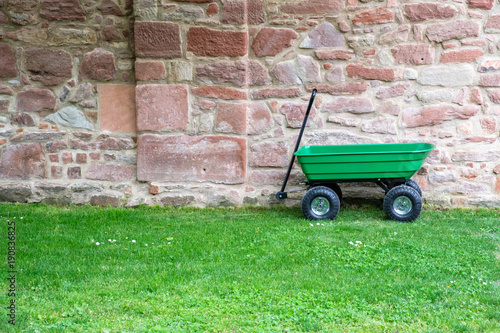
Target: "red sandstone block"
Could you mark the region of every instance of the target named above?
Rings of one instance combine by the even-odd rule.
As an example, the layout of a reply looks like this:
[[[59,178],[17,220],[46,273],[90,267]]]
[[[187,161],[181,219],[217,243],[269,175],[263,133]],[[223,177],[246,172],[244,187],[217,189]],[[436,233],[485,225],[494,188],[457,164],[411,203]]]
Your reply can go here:
[[[254,40],[252,44],[252,48],[256,56],[260,57],[267,56],[275,56],[286,48],[292,45],[292,39],[296,39],[298,35],[294,30],[288,29],[262,28],[257,35]]]
[[[64,164],[68,164],[73,162],[73,156],[71,152],[64,152],[62,155],[62,160]]]
[[[477,37],[479,33],[479,26],[476,22],[470,21],[456,21],[439,24],[428,25],[426,34],[429,40],[436,42],[440,42],[452,39],[460,39],[468,37]]]
[[[404,6],[404,12],[410,21],[422,21],[432,19],[442,19],[451,18],[455,16],[457,12],[453,7],[440,4],[436,3],[419,3],[415,4],[408,4]]]
[[[265,102],[257,102],[249,105],[248,110],[248,128],[247,133],[251,135],[255,135],[264,133],[272,128],[274,122],[270,110]]]
[[[248,37],[246,32],[240,31],[228,31],[214,30],[202,27],[192,27],[188,30],[187,37],[187,50],[198,56],[207,56],[218,57],[227,56],[232,57],[243,56],[248,53]]]
[[[464,49],[466,50],[451,51],[443,53],[440,60],[441,63],[462,62],[471,62],[484,55],[485,54],[484,50],[480,49]]]
[[[458,118],[459,119],[468,119],[477,114],[480,110],[480,106],[465,106],[443,105],[438,105],[436,106],[431,106],[418,109],[411,108],[404,110],[402,118],[403,123],[409,128],[425,126],[433,126],[451,120]]]
[[[50,154],[49,156],[50,162],[54,163],[58,163],[59,161],[59,155],[57,154]]]
[[[245,100],[248,98],[247,93],[248,92],[235,89],[223,87],[213,86],[205,86],[201,87],[195,87],[191,90],[194,95],[210,98],[216,98],[228,100]]]
[[[135,78],[139,81],[162,80],[166,78],[166,70],[165,65],[163,61],[135,61]]]
[[[127,166],[119,165],[97,164],[98,163],[90,165],[85,175],[87,179],[118,182],[119,181],[128,181],[136,179],[136,173],[134,168]]]
[[[134,28],[135,42],[135,51],[137,57],[154,58],[161,58],[170,59],[182,57],[180,31],[179,25],[165,22],[135,22]]]
[[[115,66],[115,61],[113,53],[109,51],[99,48],[98,48],[90,52],[85,54],[80,69],[79,73],[79,77],[81,80],[86,79],[90,79],[100,81],[108,81],[116,79],[117,73]]]
[[[356,114],[369,113],[375,111],[374,107],[370,99],[361,97],[354,97],[356,98],[348,97],[339,97],[332,101],[333,102],[326,103],[322,111],[323,112],[330,112],[335,113],[346,112],[350,112]]]
[[[239,184],[244,182],[246,177],[246,139],[223,136],[162,136],[146,134],[139,137],[137,159],[137,180],[142,181],[178,181],[182,182],[191,181],[206,181],[229,184]]]
[[[67,175],[68,179],[81,179],[81,168],[79,167],[69,167],[67,170]]]
[[[500,15],[490,15],[485,25],[485,31],[489,33],[493,33],[500,32]]]
[[[49,20],[60,21],[85,21],[86,17],[85,12],[78,0],[41,0],[40,16]]]
[[[493,8],[493,6],[494,0],[468,0],[467,3],[469,8],[474,9],[478,9],[489,10]]]
[[[382,88],[377,92],[376,97],[380,99],[384,99],[391,98],[404,95],[405,91],[410,87],[411,83],[407,81],[408,82],[405,82],[397,83],[391,86],[386,88]]]
[[[247,103],[240,103],[238,104],[234,103],[220,102],[218,108],[217,116],[215,123],[215,131],[222,133],[246,134],[246,115]]]
[[[288,165],[288,144],[283,141],[278,142],[260,142],[253,144],[250,148],[251,153],[250,160],[250,165],[256,167],[284,167]]]
[[[19,178],[23,179],[34,178],[45,178],[45,155],[42,147],[40,143],[29,143],[25,144],[21,144],[11,145],[4,148],[0,157],[0,178]]]
[[[284,4],[280,6],[280,11],[282,12],[294,14],[335,14],[341,12],[345,7],[345,0],[303,0],[298,2],[296,1],[291,1]]]
[[[350,64],[346,66],[347,75],[351,77],[371,80],[392,81],[395,79],[395,73],[393,69],[378,68],[370,67],[366,67],[362,65],[358,64]]]
[[[136,88],[137,125],[139,131],[160,131],[187,130],[188,124],[188,87],[185,85],[150,84],[152,85],[138,85]]]
[[[77,153],[76,156],[76,163],[81,164],[86,164],[87,162],[87,154],[85,153]]]
[[[350,95],[361,94],[367,91],[368,87],[369,87],[369,83],[365,82],[351,82],[346,84],[336,85],[323,85],[307,86],[307,91],[311,92],[315,87],[319,93],[327,93],[333,95]]]
[[[17,110],[22,111],[40,111],[44,109],[54,110],[56,105],[56,98],[51,90],[32,88],[27,89],[27,90],[19,92],[18,95]]]
[[[412,64],[416,65],[429,64],[433,64],[434,60],[435,49],[431,45],[425,44],[406,44],[402,45],[397,45],[391,50],[397,64]]]
[[[319,51],[315,51],[316,57],[320,60],[336,60],[334,59],[343,60],[348,60],[352,59],[355,55],[354,56],[354,51],[350,50],[317,50]]]
[[[62,178],[63,168],[62,166],[51,166],[51,178],[55,179],[59,179]]]
[[[273,98],[286,98],[299,97],[301,93],[299,88],[266,88],[262,89],[256,90],[252,92],[252,98],[258,100]]]
[[[489,74],[487,75],[481,75],[479,85],[481,86],[496,87],[500,87],[500,74]]]
[[[495,190],[496,192],[500,192],[500,177],[499,175],[496,179]]]
[[[124,133],[134,133],[137,131],[136,118],[135,85],[106,85],[100,85],[100,113],[101,117],[100,122],[100,131],[106,131]]]
[[[288,127],[295,128],[300,128],[303,122],[305,114],[307,110],[307,104],[299,103],[301,104],[295,103],[285,103],[280,107],[280,112],[285,115],[287,121]],[[309,118],[308,125],[310,122],[310,120],[314,119],[315,113],[315,108],[312,108]]]
[[[376,24],[392,22],[394,21],[394,13],[390,10],[386,8],[381,7],[362,12],[355,15],[352,20],[352,23],[356,25],[371,24]]]

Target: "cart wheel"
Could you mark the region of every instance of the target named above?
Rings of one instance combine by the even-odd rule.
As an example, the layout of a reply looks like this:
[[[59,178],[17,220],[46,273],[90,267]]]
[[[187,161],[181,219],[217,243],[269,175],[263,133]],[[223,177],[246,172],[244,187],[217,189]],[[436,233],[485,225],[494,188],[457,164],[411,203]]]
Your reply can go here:
[[[334,220],[340,209],[340,201],[334,190],[324,186],[316,186],[307,191],[302,200],[302,211],[305,217],[310,220],[322,220],[327,219]]]
[[[331,183],[327,184],[321,185],[327,187],[334,191],[337,195],[339,199],[340,203],[342,203],[343,197],[343,195],[340,186],[336,183]],[[311,186],[309,189],[313,188],[314,186]],[[315,186],[319,186],[320,185],[315,185]]]
[[[420,214],[422,210],[422,201],[421,197],[415,189],[409,186],[401,185],[393,188],[387,193],[384,199],[383,206],[384,210],[389,218],[401,222],[410,222],[415,220]]]
[[[422,191],[420,187],[416,182],[411,179],[409,179],[405,182],[405,186],[406,185],[416,190],[420,196],[421,198],[422,196]]]

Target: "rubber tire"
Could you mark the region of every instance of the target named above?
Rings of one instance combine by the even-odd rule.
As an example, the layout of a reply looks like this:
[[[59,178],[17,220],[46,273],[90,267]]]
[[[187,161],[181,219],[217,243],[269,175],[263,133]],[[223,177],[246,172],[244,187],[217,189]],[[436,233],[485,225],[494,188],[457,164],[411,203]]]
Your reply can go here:
[[[306,219],[311,220],[334,220],[338,214],[340,209],[340,201],[336,193],[331,189],[325,186],[315,186],[308,190],[304,196],[301,205],[302,211]],[[313,211],[312,206],[312,201],[318,197],[324,197],[329,201],[330,207],[329,211],[323,215],[318,215]]]
[[[337,195],[339,199],[340,203],[342,203],[343,197],[342,191],[340,187],[337,183],[329,183],[331,184],[327,184],[321,185],[327,187],[334,191]],[[314,185],[309,188],[310,189],[314,187],[319,186],[321,186],[319,185]]]
[[[422,198],[415,189],[409,186],[405,185],[400,185],[393,188],[388,192],[384,198],[383,204],[383,208],[388,217],[393,220],[401,222],[411,222],[418,218],[422,210]],[[405,214],[401,214],[395,211],[394,206],[395,200],[402,196],[406,196],[412,203],[412,208],[409,212]]]
[[[408,179],[405,183],[405,185],[409,186],[416,190],[420,196],[421,198],[422,196],[422,191],[420,187],[416,182],[411,179]]]

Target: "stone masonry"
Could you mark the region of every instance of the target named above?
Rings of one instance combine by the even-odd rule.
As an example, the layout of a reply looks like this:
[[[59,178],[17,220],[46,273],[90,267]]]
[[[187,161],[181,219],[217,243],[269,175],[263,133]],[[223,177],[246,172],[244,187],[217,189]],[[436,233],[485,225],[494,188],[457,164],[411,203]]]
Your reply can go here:
[[[422,186],[425,201],[444,206],[500,206],[500,3],[492,0],[445,1],[345,0],[0,0],[0,201],[124,206],[151,205],[190,205],[201,206],[276,205],[274,194],[280,188],[313,87],[319,91],[302,144],[347,144],[407,142],[429,142],[438,146],[414,178]],[[342,184],[347,196],[367,197],[379,191]],[[304,178],[298,165],[294,167],[289,186],[294,188]]]

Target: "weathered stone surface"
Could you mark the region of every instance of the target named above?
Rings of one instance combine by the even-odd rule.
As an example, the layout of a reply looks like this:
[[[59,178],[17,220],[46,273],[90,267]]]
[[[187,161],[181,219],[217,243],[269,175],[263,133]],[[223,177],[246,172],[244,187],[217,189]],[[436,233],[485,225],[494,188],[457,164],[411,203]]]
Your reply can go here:
[[[288,144],[282,140],[278,142],[260,142],[253,144],[250,148],[251,155],[250,160],[250,165],[256,167],[284,167],[288,165]]]
[[[354,51],[350,50],[317,50],[316,52],[315,50],[316,57],[320,60],[349,60],[353,58],[355,56]]]
[[[247,19],[247,23],[251,25],[255,25],[263,23],[265,23],[267,16],[266,18],[266,13],[264,7],[263,0],[246,0],[247,11],[246,13]]]
[[[10,95],[10,96],[14,95],[14,91],[10,87],[3,85],[0,84],[0,95]]]
[[[240,60],[242,61],[228,62],[222,62],[206,65],[201,65],[196,68],[196,72],[198,81],[206,83],[220,84],[227,83],[232,83],[238,86],[255,85],[268,85],[271,83],[271,79],[267,70],[262,64],[257,61],[251,60]]]
[[[327,93],[333,95],[350,95],[361,94],[367,91],[368,87],[369,87],[369,83],[365,82],[351,82],[346,84],[336,85],[326,85],[322,84],[313,86],[308,86],[307,89],[308,91],[312,91],[313,87],[317,89],[319,93]]]
[[[422,89],[418,91],[416,95],[419,100],[425,103],[431,104],[435,103],[446,102],[451,102],[453,98],[453,96],[451,92],[447,90],[443,89],[434,89],[428,90]]]
[[[27,179],[32,177],[39,178],[45,178],[45,157],[41,143],[29,143],[24,144],[10,145],[3,150],[0,159],[0,175],[4,178],[16,178]]]
[[[80,1],[76,0],[41,0],[40,16],[49,20],[60,21],[85,21],[86,17],[85,12],[81,6]]]
[[[375,110],[373,105],[370,99],[361,97],[357,98],[352,98],[340,97],[335,99],[331,102],[325,104],[321,112],[332,112],[336,113],[345,112],[355,113],[356,114],[373,112]]]
[[[104,39],[107,41],[115,41],[122,40],[123,38],[115,27],[111,26],[107,26],[103,28]]]
[[[43,120],[50,121],[59,125],[69,127],[79,128],[83,128],[91,130],[94,130],[94,125],[88,121],[82,111],[78,108],[74,106],[68,106],[61,109],[57,112],[48,116]]]
[[[186,130],[188,125],[188,88],[186,85],[150,84],[152,85],[138,85],[136,88],[137,127],[139,131],[163,131]]]
[[[471,85],[474,81],[475,71],[471,65],[465,64],[458,64],[454,66],[434,66],[428,67],[422,70],[419,77],[417,81],[421,84],[426,85],[436,85],[448,87],[461,86]]]
[[[97,32],[93,28],[87,27],[82,28],[61,26],[55,26],[48,29],[49,33],[48,37],[45,37],[44,31],[34,32],[32,38],[37,38],[41,39],[39,43],[33,43],[37,45],[40,44],[44,46],[43,38],[48,39],[47,44],[50,46],[87,45],[94,45],[97,41]]]
[[[100,85],[100,130],[121,133],[135,133],[137,129],[135,91],[135,85],[107,85]]]
[[[0,99],[0,112],[8,112],[9,108],[10,102],[11,101],[7,100]]]
[[[47,143],[46,142],[45,148],[47,152],[51,153],[55,153],[68,148],[66,141],[51,141]]]
[[[200,19],[205,17],[205,13],[203,9],[200,7],[187,5],[183,5],[178,8],[173,12],[164,14],[163,19],[166,21],[182,20],[195,19]]]
[[[431,19],[442,19],[451,18],[455,16],[457,12],[453,7],[440,4],[436,3],[418,3],[416,4],[410,4],[404,5],[404,12],[406,17],[411,21],[423,21]]]
[[[189,195],[187,196],[165,196],[161,197],[160,202],[161,202],[163,206],[176,207],[186,206],[196,202],[196,198],[193,196]]]
[[[282,105],[280,109],[280,112],[285,115],[287,122],[288,127],[295,128],[300,128],[304,120],[305,115],[307,110],[307,104],[303,104],[293,103],[289,102]],[[314,118],[315,114],[315,108],[312,108],[308,120],[308,125],[310,122],[310,120]]]
[[[11,184],[7,185],[0,185],[0,202],[11,202],[26,203],[32,194],[30,186],[27,184]]]
[[[489,89],[488,91],[488,95],[491,101],[497,104],[500,104],[500,89]]]
[[[392,22],[394,21],[394,13],[390,10],[386,8],[380,7],[355,14],[351,22],[356,25],[372,24],[376,24]]]
[[[135,22],[134,28],[135,52],[137,57],[152,58],[161,58],[170,59],[182,57],[180,30],[179,25],[173,23],[163,22]]]
[[[246,32],[240,31],[228,31],[214,30],[202,27],[191,27],[187,33],[187,50],[198,56],[207,56],[218,57],[227,56],[232,57],[243,56],[248,53],[248,37]]]
[[[300,45],[300,48],[304,48],[308,49],[312,48],[329,47],[341,47],[345,46],[345,38],[332,24],[328,22],[324,22],[316,27],[306,38]]]
[[[6,14],[1,11],[0,12],[0,25],[7,25],[9,23],[9,19]]]
[[[302,0],[298,2],[289,2],[284,4],[280,6],[280,11],[282,12],[294,14],[335,14],[341,12],[345,6],[345,2],[342,0]]]
[[[494,71],[500,69],[500,59],[486,59],[482,61],[481,62],[478,69],[479,72],[483,72]]]
[[[81,167],[68,167],[67,172],[67,178],[70,179],[81,179]]]
[[[455,162],[465,162],[463,161],[472,162],[484,162],[495,161],[500,158],[500,151],[486,151],[474,151],[470,152],[466,151],[461,151],[457,152],[452,155],[451,160]]]
[[[390,87],[382,88],[377,92],[376,97],[382,99],[391,98],[404,95],[405,91],[410,87],[411,83],[407,81],[408,82],[403,82],[394,84]]]
[[[375,140],[370,137],[359,136],[346,131],[336,131],[330,130],[328,131],[322,131],[314,133],[306,133],[307,141],[303,144],[312,145],[335,145],[358,144],[364,144],[381,143]]]
[[[428,39],[434,42],[440,42],[452,39],[462,39],[468,37],[474,37],[478,36],[479,32],[479,28],[478,24],[472,21],[454,21],[445,23],[429,25],[427,28],[426,35]]]
[[[54,110],[56,105],[56,98],[51,90],[32,88],[28,89],[18,93],[17,110],[20,111],[40,111],[44,109]]]
[[[88,169],[85,176],[88,179],[106,181],[115,181],[113,182],[135,180],[136,176],[136,173],[134,168],[128,166],[109,164],[91,164]]]
[[[142,81],[159,80],[165,79],[167,74],[164,62],[160,61],[135,61],[135,76],[138,81]]]
[[[207,8],[207,10],[206,12],[208,16],[213,16],[218,14],[219,12],[219,5],[218,7],[217,3],[210,3]]]
[[[100,48],[98,48],[90,52],[85,54],[82,64],[80,69],[79,76],[81,80],[85,79],[89,79],[101,81],[107,81],[116,79],[117,73],[115,66],[115,59],[113,53]]]
[[[403,111],[402,121],[408,128],[426,126],[432,126],[443,123],[445,121],[456,119],[468,119],[477,114],[480,110],[480,106],[457,106],[442,104],[444,105],[431,106],[418,109],[416,108],[408,108]]]
[[[99,7],[103,15],[107,15],[124,16],[125,14],[119,6],[112,0],[103,0],[100,6]]]
[[[22,126],[31,127],[35,126],[35,124],[34,120],[32,116],[26,113],[20,113],[12,115],[11,119],[15,122],[16,122]]]
[[[500,32],[500,15],[490,15],[488,18],[484,27],[485,28],[485,32],[490,33],[496,33]]]
[[[467,3],[469,8],[474,9],[478,9],[489,10],[493,8],[493,6],[494,0],[468,0]]]
[[[259,100],[273,98],[288,98],[297,97],[301,95],[300,89],[298,88],[266,88],[262,89],[256,90],[252,92],[252,98],[256,100]]]
[[[191,90],[193,94],[209,98],[215,98],[229,100],[246,100],[248,97],[246,91],[243,91],[235,89],[223,87],[213,86],[205,86],[201,87],[195,87]]]
[[[73,67],[71,55],[67,52],[62,50],[45,49],[37,48],[27,48],[25,52],[26,68],[30,73],[31,80],[43,82],[42,83],[47,86],[54,86],[59,84],[72,77],[72,67]]]
[[[272,71],[273,74],[281,84],[290,85],[299,84],[309,82],[321,82],[320,69],[320,64],[311,57],[303,55],[298,55],[296,59],[278,63]]]
[[[372,80],[390,81],[394,81],[395,75],[394,69],[384,68],[366,67],[360,64],[350,64],[346,66],[347,75],[351,77]]]
[[[265,102],[256,102],[258,103],[253,103],[248,106],[248,126],[247,133],[250,135],[255,135],[264,133],[271,129],[274,123],[274,122],[268,107]]]
[[[94,149],[105,150],[127,150],[134,149],[135,145],[133,140],[128,138],[122,138],[106,137],[99,141],[95,142],[96,148]]]
[[[120,206],[120,199],[118,196],[101,194],[99,195],[93,195],[90,200],[90,204],[94,206],[106,207],[108,206],[112,207],[116,207]]]
[[[470,49],[455,51],[444,52],[441,57],[440,61],[441,63],[464,62],[468,63],[472,62],[478,58],[483,56],[486,52],[482,49],[476,49]]]
[[[293,45],[292,39],[296,39],[298,35],[294,30],[290,29],[286,29],[268,28],[266,27],[261,29],[255,38],[252,44],[252,48],[256,56],[260,57],[267,56],[275,56],[286,48]]]
[[[480,77],[480,81],[479,85],[481,86],[494,87],[500,87],[500,74],[486,74],[488,75],[483,75]]]
[[[32,141],[44,141],[58,139],[66,135],[66,131],[61,131],[57,132],[31,132],[24,134],[24,136],[25,140]]]
[[[434,58],[435,50],[431,45],[425,44],[405,44],[403,45],[398,45],[391,49],[392,54],[397,64],[412,64],[416,65],[431,64],[434,62]]]
[[[361,130],[364,132],[372,133],[389,134],[397,134],[397,127],[394,119],[381,118],[379,119],[369,120],[362,123]]]
[[[177,181],[181,182],[192,181],[206,181],[229,184],[237,184],[245,182],[246,172],[246,139],[221,136],[159,136],[146,134],[139,137],[138,150],[138,166],[137,177],[139,181]]]
[[[84,82],[78,86],[76,90],[72,95],[70,99],[70,102],[80,102],[84,100],[92,98],[94,95],[94,85],[89,82]]]
[[[231,23],[242,24],[246,23],[246,14],[247,10],[246,5],[246,0],[222,0],[223,14],[221,21],[224,23]]]
[[[14,51],[10,45],[5,43],[0,43],[0,78],[5,77],[17,77],[18,73],[16,66],[16,59]]]
[[[215,128],[216,132],[225,133],[242,134],[246,134],[247,117],[246,115],[247,103],[235,103],[219,102],[218,110],[215,124]]]
[[[133,12],[137,18],[146,19],[155,19],[157,16],[158,9],[157,2],[156,0],[134,0],[133,3]]]
[[[380,36],[379,40],[379,44],[392,44],[405,42],[408,40],[410,31],[411,29],[410,25],[401,25],[403,26],[399,26],[396,30],[388,32]]]

